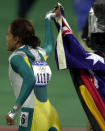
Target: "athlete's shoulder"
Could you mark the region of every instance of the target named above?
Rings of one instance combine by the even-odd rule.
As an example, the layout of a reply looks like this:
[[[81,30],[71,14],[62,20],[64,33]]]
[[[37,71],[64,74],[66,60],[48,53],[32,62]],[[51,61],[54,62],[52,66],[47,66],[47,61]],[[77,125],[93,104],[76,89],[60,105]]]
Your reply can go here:
[[[19,60],[24,58],[26,55],[24,52],[20,51],[15,51],[10,55],[9,60],[9,64],[15,63]]]
[[[27,55],[22,51],[15,51],[10,55],[9,59],[9,63],[13,57],[17,55],[25,57]]]
[[[43,57],[45,61],[46,61],[48,57],[46,52],[43,48],[39,47],[37,47],[37,48],[39,52]]]
[[[43,58],[44,57],[46,56],[46,52],[43,48],[39,47],[37,47],[38,50],[41,55],[42,53]]]

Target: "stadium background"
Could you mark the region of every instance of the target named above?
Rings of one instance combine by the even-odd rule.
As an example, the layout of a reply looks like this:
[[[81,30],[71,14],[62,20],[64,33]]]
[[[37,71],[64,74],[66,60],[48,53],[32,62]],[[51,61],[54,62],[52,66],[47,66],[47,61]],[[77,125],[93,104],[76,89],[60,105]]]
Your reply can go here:
[[[49,58],[48,63],[50,64],[53,73],[52,78],[48,86],[48,92],[49,98],[51,102],[55,107],[60,117],[62,127],[71,128],[86,128],[87,119],[84,112],[74,88],[71,78],[68,71],[66,70],[58,71],[56,65],[55,61],[54,52]],[[5,114],[10,110],[12,106],[15,103],[15,99],[12,88],[9,81],[8,74],[8,58],[11,53],[6,50],[6,36],[9,25],[17,16],[18,0],[0,0],[0,126],[4,125],[5,127],[6,123],[5,118]],[[45,14],[56,4],[57,0],[37,0],[37,1],[33,6],[33,7],[28,14],[28,18],[31,19],[35,27],[36,33],[40,38],[42,42],[43,43],[45,35],[44,30],[45,32],[44,20]],[[68,23],[70,24],[73,31],[76,36],[78,36],[78,32],[76,24],[76,17],[73,10],[72,0],[59,0],[63,5],[65,9],[65,12]],[[53,27],[54,39],[56,43],[57,31],[52,21]],[[19,121],[19,116],[16,120],[16,123],[20,122]]]

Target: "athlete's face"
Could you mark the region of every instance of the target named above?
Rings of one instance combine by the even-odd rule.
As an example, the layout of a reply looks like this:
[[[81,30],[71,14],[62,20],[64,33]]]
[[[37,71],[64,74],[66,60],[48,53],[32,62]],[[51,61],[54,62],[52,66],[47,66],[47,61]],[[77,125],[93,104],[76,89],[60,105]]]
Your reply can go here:
[[[11,28],[9,27],[6,39],[7,41],[7,47],[8,51],[12,51],[16,50],[16,45],[18,41],[17,37],[14,37],[12,33],[11,32]]]

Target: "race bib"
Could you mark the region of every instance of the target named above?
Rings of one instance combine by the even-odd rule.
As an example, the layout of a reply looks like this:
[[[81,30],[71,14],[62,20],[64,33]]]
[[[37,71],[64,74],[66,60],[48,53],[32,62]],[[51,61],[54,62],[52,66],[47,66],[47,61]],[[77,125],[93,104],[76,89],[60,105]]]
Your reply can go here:
[[[20,124],[19,125],[23,127],[28,127],[28,122],[29,112],[21,112],[20,120]]]
[[[46,86],[51,78],[51,73],[52,75],[51,70],[49,66],[46,61],[42,60],[44,61],[36,61],[32,62],[32,66],[36,80],[36,81],[35,85],[38,86],[44,86],[42,87]]]

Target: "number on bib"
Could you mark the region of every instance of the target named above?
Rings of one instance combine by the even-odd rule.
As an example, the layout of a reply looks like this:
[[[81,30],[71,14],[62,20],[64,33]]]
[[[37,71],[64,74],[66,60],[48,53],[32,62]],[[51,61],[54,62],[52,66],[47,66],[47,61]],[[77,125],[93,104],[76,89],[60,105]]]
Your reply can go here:
[[[20,126],[27,127],[28,125],[28,119],[29,113],[27,112],[21,112],[20,121]]]
[[[36,81],[35,85],[38,86],[46,86],[51,78],[51,70],[47,63],[48,62],[43,61],[37,62],[36,61],[32,63],[32,65],[34,73],[36,80]]]

